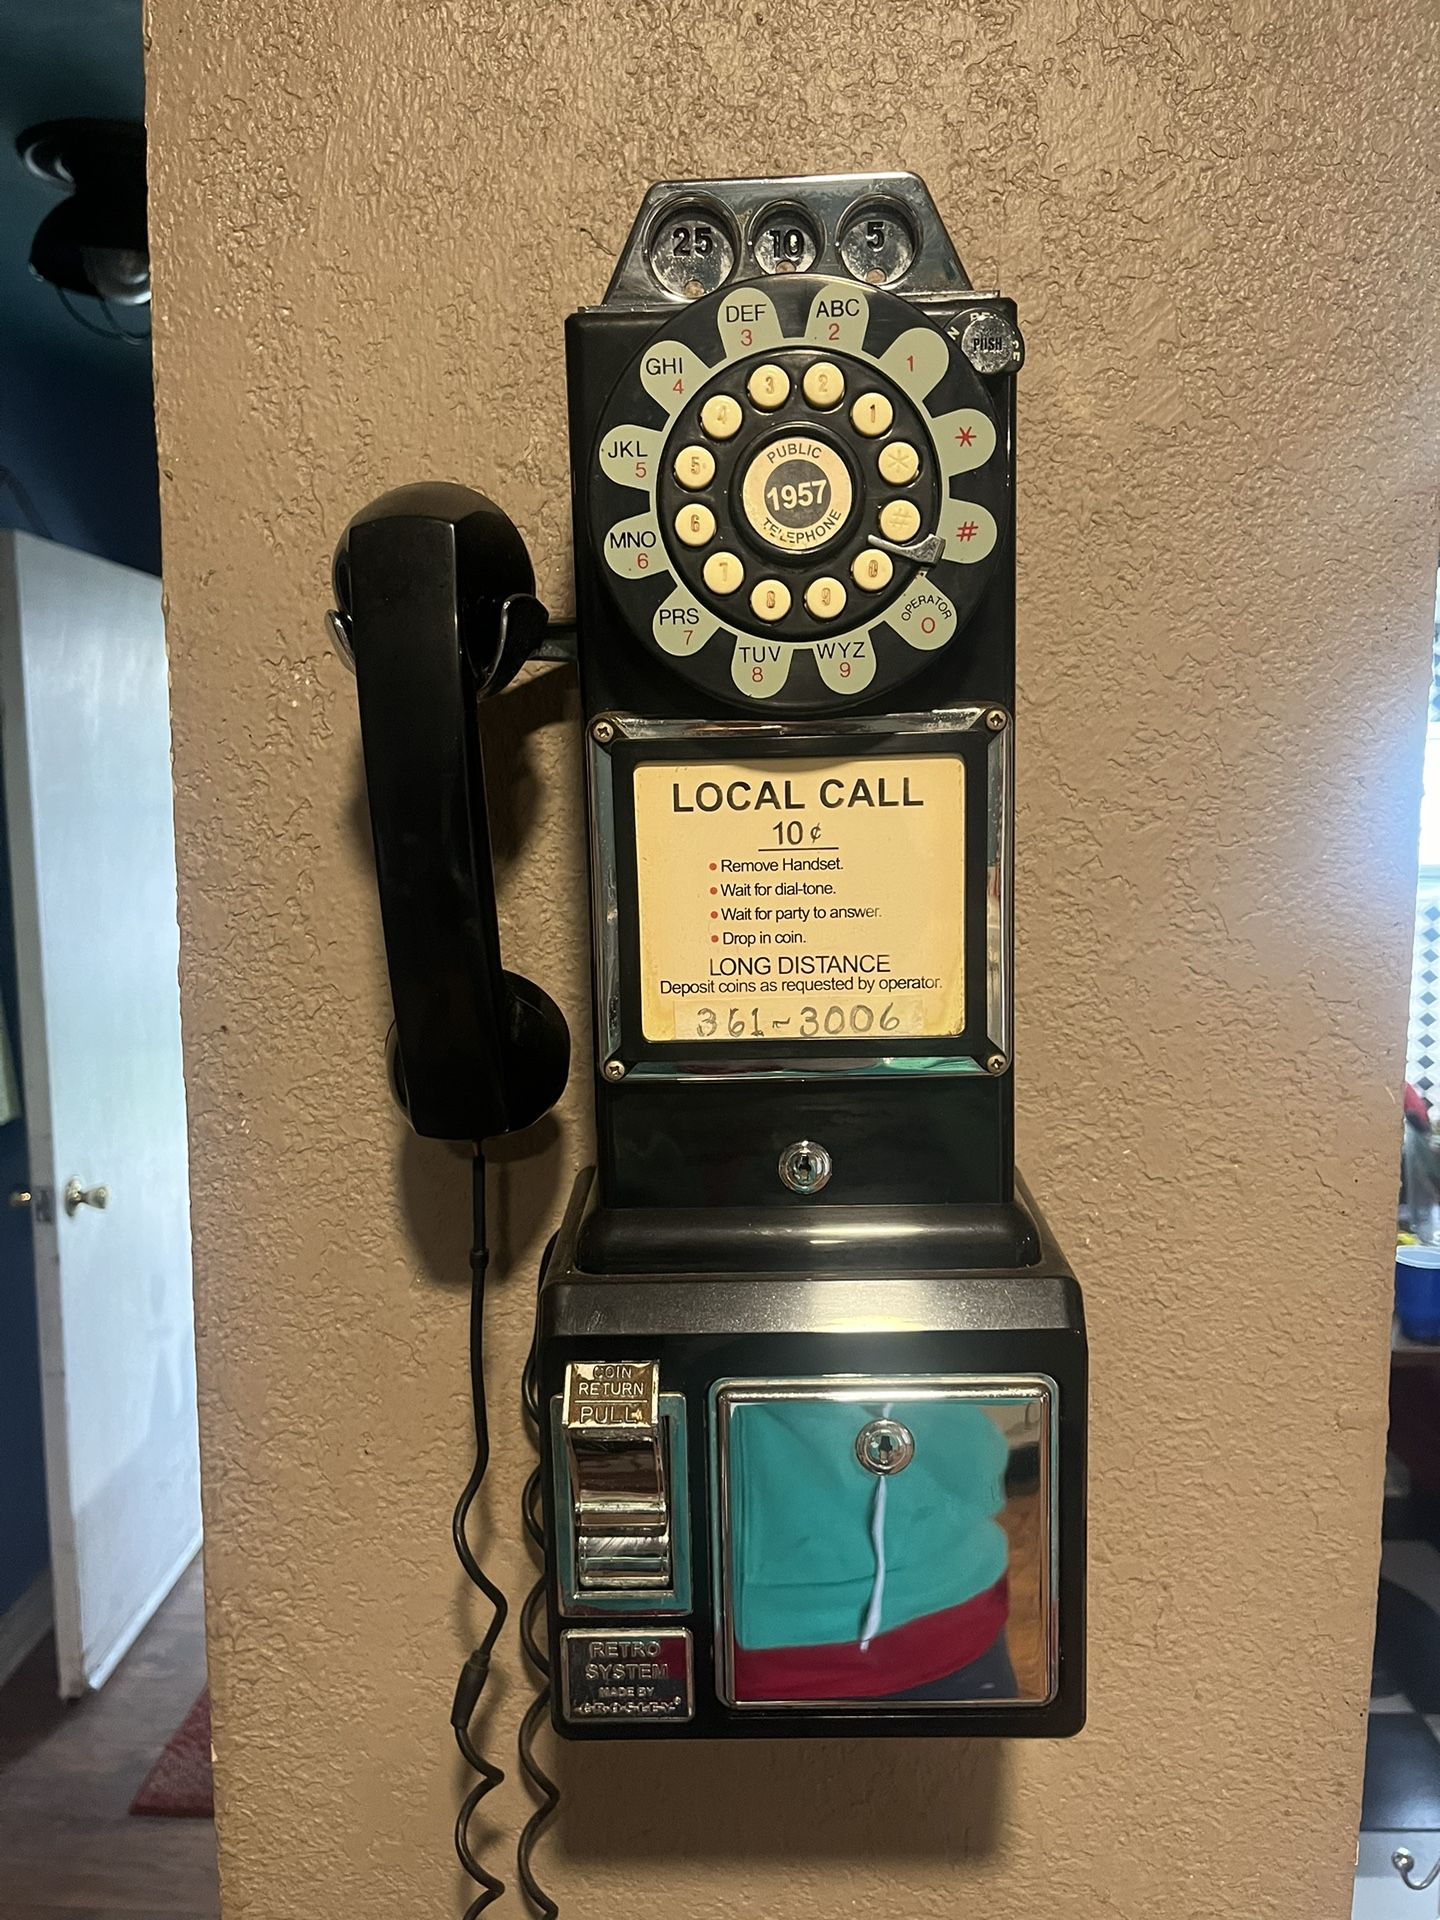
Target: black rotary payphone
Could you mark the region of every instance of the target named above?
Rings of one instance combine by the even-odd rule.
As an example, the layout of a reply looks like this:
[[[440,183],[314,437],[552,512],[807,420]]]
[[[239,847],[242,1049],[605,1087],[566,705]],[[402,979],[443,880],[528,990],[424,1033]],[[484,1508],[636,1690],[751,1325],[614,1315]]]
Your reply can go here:
[[[1072,1734],[1083,1724],[1086,1352],[1079,1288],[1013,1168],[1012,1047],[1015,382],[1023,354],[1012,302],[972,288],[921,181],[902,175],[668,184],[648,192],[604,299],[567,322],[577,617],[590,833],[598,1164],[579,1178],[540,1282],[530,1400],[539,1426],[551,1714],[567,1739]],[[337,626],[355,664],[395,1021],[397,1088],[421,1133],[476,1142],[532,1123],[561,1093],[569,1046],[555,1006],[500,964],[475,705],[551,639],[521,538],[497,506],[454,485],[392,493],[352,521],[336,558]]]

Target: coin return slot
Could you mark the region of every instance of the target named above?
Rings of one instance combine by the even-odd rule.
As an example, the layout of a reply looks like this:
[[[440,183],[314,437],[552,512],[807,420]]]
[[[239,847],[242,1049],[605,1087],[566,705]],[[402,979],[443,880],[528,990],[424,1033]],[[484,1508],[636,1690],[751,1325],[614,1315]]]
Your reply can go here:
[[[573,1363],[566,1368],[563,1416],[572,1498],[576,1583],[580,1589],[653,1590],[669,1588],[672,1582],[672,1531],[658,1393],[658,1368],[654,1362]]]

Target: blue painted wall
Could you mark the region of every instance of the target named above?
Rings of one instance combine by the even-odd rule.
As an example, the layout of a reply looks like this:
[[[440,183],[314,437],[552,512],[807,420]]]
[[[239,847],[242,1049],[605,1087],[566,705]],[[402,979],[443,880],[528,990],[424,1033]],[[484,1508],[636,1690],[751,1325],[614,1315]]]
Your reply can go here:
[[[103,349],[111,365],[89,353],[71,353],[65,341],[0,340],[0,526],[38,532],[60,543],[157,575],[160,570],[158,479],[148,350],[114,342]]]
[[[57,541],[151,572],[159,573],[158,494],[148,345],[131,345],[108,336],[105,316],[95,301],[77,300],[78,320],[27,266],[35,229],[61,198],[58,188],[25,169],[14,148],[21,131],[42,121],[80,116],[142,121],[144,104],[141,0],[0,0],[0,468],[8,469],[32,498],[39,525],[0,474],[0,525],[46,532]],[[115,318],[126,330],[146,328],[149,314],[128,312]]]

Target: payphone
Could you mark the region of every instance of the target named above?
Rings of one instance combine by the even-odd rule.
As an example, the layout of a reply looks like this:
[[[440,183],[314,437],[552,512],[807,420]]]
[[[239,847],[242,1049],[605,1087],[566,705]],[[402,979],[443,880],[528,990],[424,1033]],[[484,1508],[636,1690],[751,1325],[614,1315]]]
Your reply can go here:
[[[578,663],[590,841],[597,1164],[580,1175],[541,1274],[529,1390],[541,1453],[533,1518],[545,1550],[543,1664],[555,1730],[571,1740],[1072,1734],[1084,1721],[1086,1347],[1078,1286],[1012,1164],[1015,383],[1024,352],[1011,301],[972,287],[921,181],[898,175],[664,184],[647,193],[604,298],[567,322]],[[523,542],[498,507],[461,487],[430,484],[391,493],[351,521],[336,557],[337,631],[354,662],[393,1002],[395,1086],[420,1132],[474,1143],[530,1124],[560,1096],[569,1063],[564,1021],[542,990],[501,967],[476,708],[549,638]],[[489,1648],[462,1689],[461,1741]]]

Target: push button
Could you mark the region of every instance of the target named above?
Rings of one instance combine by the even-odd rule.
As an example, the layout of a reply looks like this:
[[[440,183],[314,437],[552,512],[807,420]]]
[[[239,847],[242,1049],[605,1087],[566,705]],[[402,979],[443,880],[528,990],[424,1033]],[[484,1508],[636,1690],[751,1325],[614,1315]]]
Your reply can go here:
[[[880,450],[877,463],[880,476],[888,483],[894,485],[906,485],[913,481],[919,472],[920,458],[917,449],[908,442],[896,440],[888,443]]]
[[[774,622],[784,618],[790,609],[792,601],[790,590],[781,580],[767,579],[757,583],[750,596],[751,610],[758,619],[768,622]]]
[[[692,445],[681,450],[675,458],[673,471],[678,484],[690,490],[698,490],[708,486],[714,477],[716,466],[714,457],[707,448],[699,445]]]
[[[822,410],[833,409],[843,399],[845,388],[844,376],[838,367],[827,361],[812,363],[803,376],[802,387],[805,399],[813,406]]]
[[[879,549],[869,548],[857,555],[852,564],[851,573],[856,585],[864,591],[872,593],[882,591],[890,582],[893,576],[893,562],[888,554]]]
[[[910,499],[896,499],[886,503],[879,513],[879,527],[883,536],[898,543],[908,542],[916,536],[922,523],[919,508]]]
[[[848,597],[843,585],[837,578],[822,576],[810,582],[805,590],[804,603],[807,611],[818,620],[829,620],[837,618],[844,611]]]
[[[744,569],[741,560],[732,552],[720,551],[710,555],[705,561],[702,571],[702,576],[707,587],[716,595],[727,595],[737,590],[744,581]]]
[[[773,411],[782,406],[791,393],[791,381],[784,369],[772,363],[765,363],[751,371],[747,383],[747,391],[752,402],[762,410]]]
[[[701,503],[694,503],[680,509],[675,520],[675,532],[680,541],[691,548],[705,546],[714,536],[716,531],[716,517],[709,507]]]
[[[878,437],[889,431],[894,419],[893,405],[886,395],[874,390],[859,395],[851,409],[851,420],[857,431],[867,437]]]
[[[702,406],[700,417],[702,428],[707,435],[716,440],[728,440],[737,433],[742,423],[743,415],[740,403],[728,395],[714,394]]]

